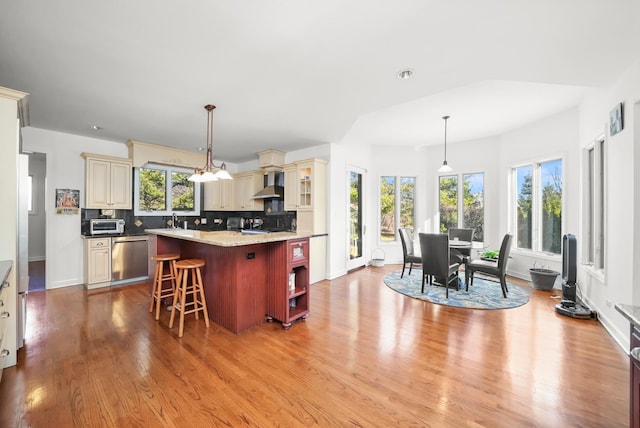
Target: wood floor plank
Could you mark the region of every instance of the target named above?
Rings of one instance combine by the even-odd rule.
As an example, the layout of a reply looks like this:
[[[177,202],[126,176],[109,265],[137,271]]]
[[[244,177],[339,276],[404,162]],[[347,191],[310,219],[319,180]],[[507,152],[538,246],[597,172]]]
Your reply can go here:
[[[554,313],[559,292],[534,290],[522,281],[511,279],[532,294],[530,303],[519,308],[489,311],[448,308],[400,295],[384,285],[383,276],[401,266],[361,269],[339,278],[312,285],[309,318],[284,331],[279,323],[266,323],[236,336],[213,322],[208,330],[202,321],[187,317],[184,338],[177,338],[177,328],[168,329],[169,313],[163,308],[159,322],[148,311],[148,284],[88,291],[79,286],[33,293],[28,296],[27,345],[19,352],[18,365],[4,370],[0,390],[0,426],[165,427],[200,426],[311,426],[552,427],[561,426],[624,427],[628,425],[629,387],[629,357],[595,320],[576,320]]]

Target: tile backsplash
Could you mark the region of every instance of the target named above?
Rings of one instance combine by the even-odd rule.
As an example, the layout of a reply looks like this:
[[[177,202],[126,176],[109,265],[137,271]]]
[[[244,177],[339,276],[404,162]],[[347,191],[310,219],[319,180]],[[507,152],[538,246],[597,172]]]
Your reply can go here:
[[[264,211],[241,211],[237,212],[227,211],[203,211],[200,216],[178,216],[178,227],[183,227],[186,220],[188,229],[212,231],[227,229],[227,217],[241,217],[247,219],[261,219],[263,223],[261,227],[265,229],[270,228],[282,228],[288,230],[295,230],[296,218],[296,212],[292,211],[279,214],[264,215]],[[88,234],[89,219],[100,218],[121,218],[125,220],[125,234],[135,234],[144,233],[144,229],[153,229],[171,227],[171,216],[133,216],[133,210],[113,210],[111,215],[104,215],[100,209],[82,209],[81,211],[81,234]],[[204,225],[202,219],[206,219]]]

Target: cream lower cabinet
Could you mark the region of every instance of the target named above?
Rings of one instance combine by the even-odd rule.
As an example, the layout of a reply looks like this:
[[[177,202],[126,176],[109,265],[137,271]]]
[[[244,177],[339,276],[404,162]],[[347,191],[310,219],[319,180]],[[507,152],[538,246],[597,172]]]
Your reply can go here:
[[[327,249],[327,235],[320,236],[314,236],[309,239],[309,283],[312,284],[326,279]]]
[[[12,313],[11,309],[8,304],[9,300],[9,293],[10,286],[9,282],[2,280],[3,279],[2,275],[6,272],[6,276],[8,276],[9,272],[12,268],[10,263],[4,262],[2,266],[0,266],[0,289],[0,380],[2,376],[2,371],[5,365],[5,362],[11,354],[17,352],[12,347],[7,344],[6,335],[7,329]]]
[[[84,281],[86,289],[91,289],[110,286],[111,276],[111,238],[85,238],[84,243]]]
[[[326,279],[327,244],[327,164],[324,160],[316,159],[308,159],[288,164],[283,167],[285,175],[285,198],[284,205],[286,211],[296,211],[297,223],[297,231],[301,233],[309,233],[313,235],[309,242],[309,282],[313,283]]]
[[[132,163],[129,159],[114,158],[105,156],[82,153],[82,157],[86,159],[86,191],[85,208],[92,209],[132,209]]]

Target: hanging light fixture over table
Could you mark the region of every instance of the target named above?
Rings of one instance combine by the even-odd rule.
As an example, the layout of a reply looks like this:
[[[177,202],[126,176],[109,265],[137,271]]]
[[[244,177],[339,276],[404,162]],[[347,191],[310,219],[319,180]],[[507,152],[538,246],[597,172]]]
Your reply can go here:
[[[203,169],[197,168],[195,169],[193,174],[188,178],[189,181],[198,182],[202,182],[215,181],[219,179],[232,179],[232,176],[227,172],[225,162],[218,166],[213,163],[212,145],[213,137],[213,111],[216,106],[209,104],[204,107],[207,111],[207,140],[206,163]],[[215,173],[213,172],[214,168],[219,170]]]
[[[444,160],[442,165],[438,170],[438,172],[451,172],[452,168],[448,165],[446,155],[446,148],[447,124],[447,120],[448,120],[450,116],[443,116],[442,119],[443,119],[445,123],[444,144]]]

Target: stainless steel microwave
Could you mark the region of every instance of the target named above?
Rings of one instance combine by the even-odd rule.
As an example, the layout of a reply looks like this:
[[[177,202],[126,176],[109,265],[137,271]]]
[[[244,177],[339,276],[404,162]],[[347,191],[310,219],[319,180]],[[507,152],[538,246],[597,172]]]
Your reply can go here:
[[[124,233],[125,220],[121,219],[90,219],[90,227],[89,231],[90,235],[117,234]]]

